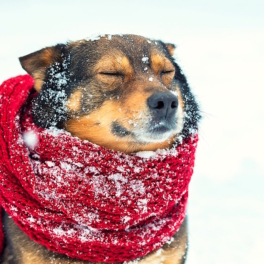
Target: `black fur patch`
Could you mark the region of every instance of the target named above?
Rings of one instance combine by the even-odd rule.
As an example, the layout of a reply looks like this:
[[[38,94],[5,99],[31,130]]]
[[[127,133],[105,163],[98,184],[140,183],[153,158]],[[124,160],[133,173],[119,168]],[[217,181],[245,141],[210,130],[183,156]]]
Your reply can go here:
[[[112,125],[112,133],[117,136],[121,137],[125,137],[126,136],[131,135],[131,132],[130,132],[126,129],[118,124],[117,122],[113,122]]]

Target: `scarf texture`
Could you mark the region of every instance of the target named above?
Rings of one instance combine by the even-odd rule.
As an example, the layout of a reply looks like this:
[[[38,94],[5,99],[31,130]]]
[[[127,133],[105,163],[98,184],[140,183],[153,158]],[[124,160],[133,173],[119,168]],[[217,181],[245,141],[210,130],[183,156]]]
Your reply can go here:
[[[191,135],[179,144],[174,146],[169,150],[160,150],[155,152],[155,156],[147,158],[126,154],[108,149],[77,138],[62,130],[40,128],[33,124],[30,103],[32,97],[34,81],[28,74],[9,79],[0,86],[0,204],[7,212],[24,233],[28,235],[31,239],[52,251],[63,254],[73,258],[95,262],[117,263],[131,260],[142,257],[150,252],[163,246],[180,227],[185,215],[188,193],[188,187],[193,171],[195,154],[198,138],[197,133]],[[0,230],[0,250],[3,250],[4,235]]]

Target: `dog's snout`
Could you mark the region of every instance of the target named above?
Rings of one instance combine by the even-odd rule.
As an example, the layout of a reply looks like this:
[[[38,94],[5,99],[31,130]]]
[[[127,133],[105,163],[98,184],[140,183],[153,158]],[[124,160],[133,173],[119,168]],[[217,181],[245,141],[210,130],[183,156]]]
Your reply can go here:
[[[163,117],[168,118],[175,114],[176,111],[178,106],[178,100],[176,96],[174,94],[166,92],[159,92],[154,94],[147,99],[147,102],[148,106],[151,110],[156,116],[161,118]]]

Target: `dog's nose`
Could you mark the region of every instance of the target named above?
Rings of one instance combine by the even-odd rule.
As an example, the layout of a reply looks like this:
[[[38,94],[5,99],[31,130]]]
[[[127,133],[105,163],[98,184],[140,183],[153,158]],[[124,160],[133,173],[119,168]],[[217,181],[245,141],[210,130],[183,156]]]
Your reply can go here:
[[[166,92],[159,92],[154,94],[147,99],[147,103],[152,112],[157,117],[164,118],[162,117],[168,118],[174,115],[178,106],[178,100],[176,96],[174,94]]]

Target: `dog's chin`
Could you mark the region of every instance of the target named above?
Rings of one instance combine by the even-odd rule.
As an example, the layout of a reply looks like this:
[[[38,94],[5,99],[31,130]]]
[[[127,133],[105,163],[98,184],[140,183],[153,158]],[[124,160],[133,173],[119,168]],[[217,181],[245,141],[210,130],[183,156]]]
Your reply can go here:
[[[147,144],[148,143],[161,143],[167,140],[171,140],[172,137],[175,136],[181,132],[183,128],[183,120],[182,116],[176,116],[178,117],[174,119],[176,120],[171,120],[171,122],[164,120],[157,122],[150,122],[147,126],[147,128],[139,130],[140,131],[133,131],[133,133],[137,141]]]
[[[144,144],[153,143],[161,143],[165,141],[170,139],[175,133],[174,131],[167,131],[169,132],[159,133],[144,133],[140,134],[135,137],[137,141]]]
[[[180,133],[182,129],[182,125],[180,124],[178,124],[174,126],[167,126],[163,124],[159,124],[161,125],[157,125],[145,131],[136,132],[134,133],[135,137],[138,142],[147,144],[150,143],[161,143],[167,140],[169,140],[174,136],[176,136],[176,134]]]

